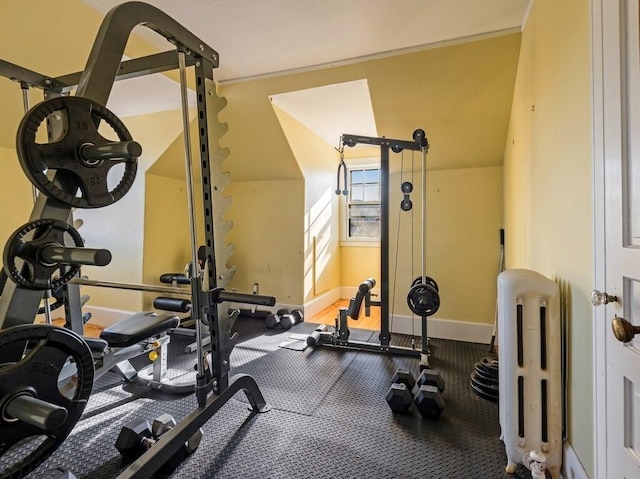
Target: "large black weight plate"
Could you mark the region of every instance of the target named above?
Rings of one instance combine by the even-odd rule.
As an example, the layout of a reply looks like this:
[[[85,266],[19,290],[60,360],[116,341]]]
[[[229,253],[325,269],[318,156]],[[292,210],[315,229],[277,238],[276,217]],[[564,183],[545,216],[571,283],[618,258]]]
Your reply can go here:
[[[38,399],[66,408],[67,416],[63,423],[48,432],[19,420],[10,421],[0,415],[0,457],[15,449],[16,453],[10,456],[19,458],[16,462],[0,461],[4,469],[0,471],[0,479],[23,477],[49,457],[64,441],[82,415],[91,392],[94,374],[94,366],[90,349],[80,336],[67,329],[46,325],[19,325],[0,331],[0,412],[6,399],[22,391],[33,391]],[[64,367],[72,368],[74,375],[65,380],[60,374]]]
[[[498,359],[490,357],[485,357],[480,360],[481,366],[488,372],[497,376],[499,371],[499,364]]]
[[[474,366],[474,370],[476,375],[488,381],[498,382],[498,375],[485,368],[480,362],[476,362]]]
[[[471,375],[471,385],[472,389],[482,397],[486,399],[497,400],[499,396],[499,386],[483,380],[483,379],[476,375],[475,370]]]
[[[440,303],[440,298],[437,290],[432,286],[428,284],[417,284],[411,288],[407,296],[407,304],[412,312],[422,317],[431,316],[438,310]]]
[[[436,281],[432,278],[428,276],[423,277],[419,276],[413,280],[413,281],[411,285],[412,287],[419,284],[428,284],[432,286],[435,290],[439,292],[439,286]]]
[[[112,142],[98,133],[98,125],[103,121],[111,127],[121,142],[132,142],[132,138],[125,126],[114,114],[101,105],[88,99],[80,97],[60,97],[47,100],[38,104],[29,111],[22,120],[18,128],[16,144],[18,157],[23,170],[34,186],[44,194],[72,207],[85,208],[96,208],[110,205],[124,196],[133,184],[137,169],[137,157],[92,161],[85,161],[79,151],[86,145],[104,145]],[[64,112],[66,117],[66,128],[62,138],[52,143],[36,143],[36,133],[46,117],[57,112]],[[124,163],[124,172],[121,179],[115,188],[109,189],[107,177],[111,168],[120,163]],[[51,170],[55,170],[57,175],[63,172],[65,188],[51,180],[47,174]],[[75,196],[79,190],[81,196]]]
[[[83,241],[80,235],[73,226],[63,221],[51,219],[41,219],[27,223],[14,232],[8,239],[3,252],[3,266],[5,273],[13,279],[16,283],[25,288],[39,290],[58,290],[79,272],[80,265],[62,265],[58,263],[45,263],[40,259],[39,251],[43,246],[52,245],[65,246],[64,234],[68,234],[76,247],[83,247]],[[17,259],[23,260],[24,264],[21,268],[15,263]],[[23,239],[34,230],[33,238],[27,240]],[[60,270],[60,276],[56,278],[52,277],[56,270]]]

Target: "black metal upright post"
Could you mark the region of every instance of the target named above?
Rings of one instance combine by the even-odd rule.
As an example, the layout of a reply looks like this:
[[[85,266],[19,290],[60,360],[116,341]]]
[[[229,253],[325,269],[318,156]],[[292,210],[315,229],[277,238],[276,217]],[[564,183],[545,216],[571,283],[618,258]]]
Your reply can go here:
[[[389,202],[390,204],[389,195],[389,143],[382,143],[380,146],[380,165],[381,210],[380,214],[381,220],[380,247],[380,295],[381,321],[379,338],[381,346],[388,346],[390,342],[389,312]]]

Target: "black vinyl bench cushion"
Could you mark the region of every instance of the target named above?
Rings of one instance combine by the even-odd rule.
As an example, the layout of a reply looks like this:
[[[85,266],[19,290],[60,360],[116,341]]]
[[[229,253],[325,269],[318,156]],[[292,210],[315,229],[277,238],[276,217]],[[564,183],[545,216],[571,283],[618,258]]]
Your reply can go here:
[[[103,339],[112,347],[126,347],[134,344],[178,326],[179,322],[179,318],[174,315],[164,313],[148,312],[140,312],[124,319],[104,329],[99,337]]]
[[[109,344],[104,339],[89,337],[82,337],[87,344],[94,355],[102,355]]]

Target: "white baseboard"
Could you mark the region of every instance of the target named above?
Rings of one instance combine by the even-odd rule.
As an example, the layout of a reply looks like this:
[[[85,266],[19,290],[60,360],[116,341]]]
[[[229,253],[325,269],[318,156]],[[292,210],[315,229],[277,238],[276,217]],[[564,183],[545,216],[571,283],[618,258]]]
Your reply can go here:
[[[430,317],[427,321],[427,325],[428,337],[433,338],[446,339],[467,342],[489,344],[493,330],[493,325],[484,323],[476,323]],[[391,332],[402,334],[409,334],[420,335],[422,318],[416,317],[413,318],[413,328],[411,323],[412,318],[408,316],[396,315],[390,318],[390,328]]]
[[[563,448],[564,454],[564,458],[561,472],[563,479],[589,479],[589,477],[572,447],[569,442],[565,442]]]
[[[330,306],[337,301],[343,297],[341,293],[341,288],[334,288],[334,289],[323,294],[319,296],[304,304],[304,313],[306,318],[310,318],[316,315],[326,308]]]

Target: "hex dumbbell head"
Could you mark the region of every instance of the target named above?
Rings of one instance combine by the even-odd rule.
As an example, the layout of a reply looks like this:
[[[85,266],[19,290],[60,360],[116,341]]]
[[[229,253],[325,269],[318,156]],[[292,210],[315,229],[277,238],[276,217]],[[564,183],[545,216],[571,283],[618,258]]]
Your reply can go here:
[[[445,407],[445,402],[440,392],[436,386],[422,385],[415,396],[414,403],[423,417],[427,419],[437,419],[441,414]]]
[[[171,429],[177,425],[176,421],[173,416],[165,412],[153,420],[152,427],[152,431],[153,437],[158,438],[163,434]]]
[[[407,411],[409,408],[413,399],[412,393],[405,383],[393,383],[391,386],[386,396],[386,401],[393,412],[403,413]]]
[[[404,369],[398,369],[395,373],[392,379],[392,383],[401,383],[406,385],[411,392],[416,383],[416,381],[413,375],[410,370]]]
[[[265,323],[268,329],[273,329],[277,327],[281,325],[281,321],[283,316],[289,314],[288,309],[279,309],[276,313],[272,313],[268,315],[265,319]]]
[[[152,439],[152,431],[149,422],[146,420],[135,419],[123,426],[116,441],[115,446],[122,455],[128,458],[137,457],[146,451],[145,440]]]
[[[434,386],[442,393],[445,388],[445,384],[443,379],[438,372],[432,369],[424,369],[421,373],[419,377],[417,382],[418,386],[427,385]]]

